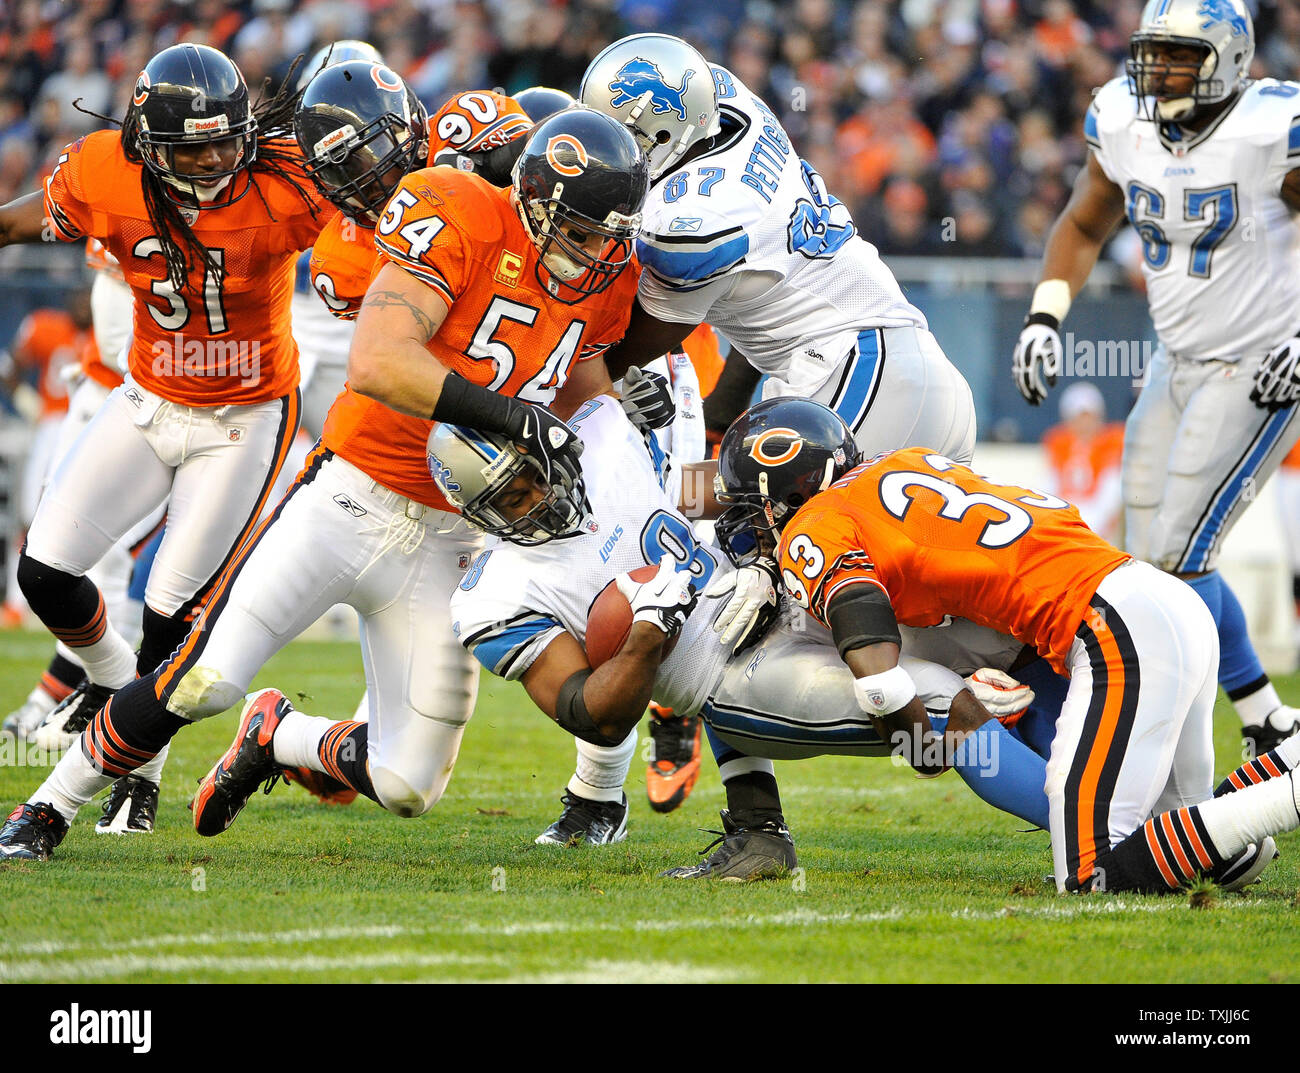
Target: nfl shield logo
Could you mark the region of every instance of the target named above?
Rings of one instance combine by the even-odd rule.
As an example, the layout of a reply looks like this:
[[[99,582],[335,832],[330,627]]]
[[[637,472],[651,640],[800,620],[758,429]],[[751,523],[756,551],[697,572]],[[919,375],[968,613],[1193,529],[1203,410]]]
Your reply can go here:
[[[242,429],[235,427],[231,427],[226,430],[228,440],[231,442],[239,442],[242,438]]]

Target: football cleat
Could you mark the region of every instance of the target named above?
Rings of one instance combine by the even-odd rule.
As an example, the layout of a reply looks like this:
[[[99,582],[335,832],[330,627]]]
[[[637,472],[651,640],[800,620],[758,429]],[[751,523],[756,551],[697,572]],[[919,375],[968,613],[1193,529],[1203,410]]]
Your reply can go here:
[[[96,834],[152,833],[155,825],[160,786],[145,779],[127,775],[114,782],[104,803],[101,816],[94,829]]]
[[[598,845],[617,843],[625,839],[628,804],[626,795],[622,795],[620,802],[600,802],[580,797],[566,790],[561,799],[564,809],[560,817],[535,839],[535,844],[573,847],[581,844]]]
[[[15,808],[0,831],[0,860],[14,859],[49,860],[55,847],[59,845],[67,833],[69,824],[50,803],[22,804]]]
[[[724,830],[706,832],[720,835],[717,839],[700,851],[701,855],[709,854],[699,864],[671,869],[660,873],[660,877],[677,878],[705,878],[733,882],[743,882],[766,878],[778,878],[787,874],[798,865],[793,839],[785,823],[773,820],[753,827],[743,827],[736,824],[727,809],[720,813]]]
[[[675,717],[670,710],[651,705],[650,732],[653,751],[646,770],[646,790],[651,809],[661,813],[668,813],[679,807],[691,793],[699,775],[701,754],[702,723],[699,717]]]
[[[30,740],[58,703],[43,689],[38,687],[28,697],[23,705],[8,715],[0,726],[0,734],[8,735],[19,741]]]
[[[44,749],[61,752],[71,747],[99,711],[115,693],[115,689],[100,685],[83,678],[68,696],[56,706],[32,737],[33,743]]]
[[[346,784],[330,776],[306,767],[284,767],[281,772],[286,782],[297,784],[316,797],[324,804],[343,805],[350,805],[358,795],[357,791]]]
[[[1219,875],[1211,876],[1222,890],[1229,892],[1238,891],[1257,881],[1262,873],[1272,861],[1279,856],[1273,837],[1266,836],[1261,842],[1250,844],[1230,861],[1225,862]]]
[[[266,689],[250,695],[243,709],[238,730],[226,753],[201,781],[191,804],[195,830],[202,836],[215,836],[228,829],[260,784],[268,794],[282,775],[283,769],[273,757],[272,739],[280,720],[293,708],[282,693],[274,689]]]
[[[1248,759],[1255,759],[1276,748],[1283,741],[1300,730],[1300,709],[1289,707],[1284,705],[1274,710],[1260,726],[1242,726],[1243,755]]]

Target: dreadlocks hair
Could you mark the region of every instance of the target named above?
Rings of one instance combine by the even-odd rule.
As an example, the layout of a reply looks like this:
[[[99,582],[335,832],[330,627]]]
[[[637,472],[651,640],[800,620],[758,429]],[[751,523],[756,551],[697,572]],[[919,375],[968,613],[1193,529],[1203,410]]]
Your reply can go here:
[[[303,57],[298,55],[276,92],[271,93],[271,78],[266,78],[251,109],[258,133],[257,156],[248,169],[248,180],[273,222],[275,218],[257,180],[259,174],[272,174],[291,186],[315,218],[320,212],[313,187],[302,171],[302,161],[293,136],[292,120],[302,94],[295,88],[295,76]],[[201,243],[173,200],[162,189],[162,181],[147,167],[141,167],[142,189],[148,218],[160,242],[169,282],[178,294],[188,289],[191,270],[200,264],[219,286],[225,275],[224,265]],[[143,156],[137,140],[139,105],[130,104],[121,122],[80,107],[79,100],[74,107],[120,128],[121,147],[128,161],[142,164]]]

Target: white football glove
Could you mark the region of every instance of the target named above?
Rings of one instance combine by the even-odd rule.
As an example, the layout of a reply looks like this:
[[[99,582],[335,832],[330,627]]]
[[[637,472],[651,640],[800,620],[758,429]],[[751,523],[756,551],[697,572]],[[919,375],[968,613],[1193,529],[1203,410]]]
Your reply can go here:
[[[648,433],[670,426],[676,415],[676,408],[671,386],[667,378],[659,373],[631,366],[621,382],[620,402],[628,418],[640,432]]]
[[[698,594],[693,586],[694,576],[687,570],[678,571],[676,562],[670,556],[664,556],[654,577],[643,583],[635,582],[627,572],[616,577],[617,590],[629,601],[633,614],[633,622],[648,622],[670,637],[679,632],[685,621],[698,602]]]
[[[1250,398],[1258,407],[1275,410],[1289,406],[1300,400],[1300,335],[1287,340],[1272,350],[1264,360],[1256,377]]]
[[[725,579],[725,583],[709,594],[720,596],[730,591],[730,598],[713,623],[713,631],[718,634],[720,645],[730,646],[733,657],[760,640],[766,633],[776,619],[779,611],[780,582],[777,564],[769,558],[759,558],[753,563],[739,569]]]
[[[1048,391],[1062,370],[1063,361],[1062,346],[1059,334],[1059,319],[1047,313],[1032,313],[1027,316],[1013,355],[1013,376],[1018,390],[1031,405],[1037,405],[1047,397]]]
[[[1006,726],[1013,726],[1032,702],[1036,695],[1030,687],[1019,682],[1004,672],[991,668],[981,668],[965,679],[967,686],[978,701],[996,718]]]

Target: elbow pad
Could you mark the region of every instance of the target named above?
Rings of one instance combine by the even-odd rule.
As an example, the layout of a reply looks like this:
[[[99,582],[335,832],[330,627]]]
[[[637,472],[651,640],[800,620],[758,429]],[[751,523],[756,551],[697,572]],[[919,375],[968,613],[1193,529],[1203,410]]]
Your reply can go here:
[[[873,584],[857,584],[847,588],[834,598],[827,609],[827,622],[842,660],[849,650],[877,643],[888,642],[902,647],[897,621],[888,597],[883,590]]]
[[[622,744],[623,737],[611,738],[604,735],[595,725],[586,707],[583,692],[586,681],[594,673],[590,668],[575,672],[560,687],[556,705],[556,722],[569,733],[593,745],[610,747]]]

